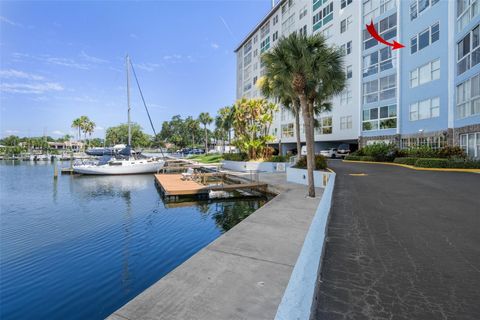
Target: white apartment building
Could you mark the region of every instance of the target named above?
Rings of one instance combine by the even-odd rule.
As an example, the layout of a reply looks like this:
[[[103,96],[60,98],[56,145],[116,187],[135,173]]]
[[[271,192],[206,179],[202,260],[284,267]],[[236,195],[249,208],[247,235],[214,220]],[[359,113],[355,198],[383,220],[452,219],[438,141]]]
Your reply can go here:
[[[327,38],[328,43],[341,47],[345,52],[344,62],[347,76],[347,86],[343,93],[333,99],[333,107],[331,112],[327,112],[317,117],[319,121],[319,127],[315,129],[316,151],[329,147],[336,147],[341,143],[357,144],[360,131],[360,93],[361,73],[360,68],[361,58],[360,49],[362,36],[359,16],[360,2],[349,0],[336,1],[318,0],[285,0],[277,3],[267,15],[250,33],[241,43],[235,51],[237,56],[237,98],[260,98],[261,94],[255,84],[264,72],[260,59],[261,54],[274,46],[281,37],[286,37],[294,32],[309,34],[320,32]],[[296,143],[293,114],[279,105],[279,110],[275,115],[272,132],[276,138],[273,147],[281,143],[283,152],[296,149]],[[305,141],[303,122],[301,118],[301,141]]]

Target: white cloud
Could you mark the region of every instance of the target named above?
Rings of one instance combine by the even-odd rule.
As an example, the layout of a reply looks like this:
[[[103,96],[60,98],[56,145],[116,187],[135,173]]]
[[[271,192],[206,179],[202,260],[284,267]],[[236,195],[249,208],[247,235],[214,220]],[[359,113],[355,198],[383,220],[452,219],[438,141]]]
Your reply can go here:
[[[18,27],[22,27],[23,28],[24,26],[22,24],[14,22],[15,21],[10,20],[7,18],[3,16],[0,16],[0,21],[4,23],[8,24],[12,26]]]
[[[55,91],[61,91],[65,89],[58,83],[53,82],[23,83],[6,83],[2,82],[0,85],[0,91],[10,93],[33,94],[42,94],[46,92]]]
[[[138,63],[134,64],[136,68],[146,71],[151,72],[160,67],[160,64],[152,63]]]
[[[65,135],[65,133],[59,130],[55,130],[51,132],[54,136],[55,135],[61,136]]]
[[[104,128],[100,126],[96,126],[95,131],[103,131],[104,129]]]
[[[21,131],[17,130],[8,129],[4,131],[7,135],[12,135],[20,133],[20,132]]]
[[[34,80],[42,80],[45,78],[42,76],[25,72],[17,70],[11,69],[8,70],[0,70],[0,78],[4,78],[8,79],[13,78],[21,79]]]
[[[85,70],[89,70],[91,67],[91,65],[84,63],[80,63],[73,59],[60,57],[54,57],[47,54],[36,56],[28,54],[16,52],[12,54],[13,58],[13,61],[20,62],[36,60],[37,61],[49,64],[62,66],[79,69]]]
[[[108,63],[109,61],[107,60],[92,56],[91,56],[87,54],[83,51],[81,51],[80,56],[82,59],[86,61],[91,63],[98,64]]]
[[[218,49],[220,46],[216,43],[211,43],[211,47],[214,49]]]

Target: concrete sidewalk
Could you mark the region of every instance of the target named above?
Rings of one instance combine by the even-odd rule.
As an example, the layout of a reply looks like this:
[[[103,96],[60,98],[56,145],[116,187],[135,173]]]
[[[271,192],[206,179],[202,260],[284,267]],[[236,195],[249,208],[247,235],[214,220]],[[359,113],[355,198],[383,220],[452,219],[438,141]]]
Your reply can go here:
[[[109,319],[237,319],[273,319],[291,275],[295,263],[302,247],[304,239],[321,197],[322,189],[317,189],[317,199],[306,199],[306,187],[301,185],[286,183],[285,174],[262,174],[260,180],[273,184],[281,193],[261,208],[170,273],[109,317]]]

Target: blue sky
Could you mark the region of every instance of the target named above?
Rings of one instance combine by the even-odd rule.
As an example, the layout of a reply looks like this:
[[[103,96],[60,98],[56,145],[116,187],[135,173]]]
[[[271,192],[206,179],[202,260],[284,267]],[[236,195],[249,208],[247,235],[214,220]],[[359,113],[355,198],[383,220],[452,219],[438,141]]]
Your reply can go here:
[[[176,114],[197,116],[200,112],[205,111],[215,114],[218,108],[234,103],[235,97],[235,79],[236,59],[233,50],[252,28],[270,9],[270,0],[234,1],[177,1],[95,2],[91,1],[75,2],[46,1],[24,2],[0,2],[0,41],[1,135],[37,136],[46,133],[54,137],[74,132],[70,127],[72,119],[85,114],[96,122],[98,128],[93,136],[103,137],[106,128],[126,121],[126,89],[124,57],[127,52],[131,56],[156,128],[160,129],[161,123]],[[152,133],[137,90],[132,85],[132,119],[141,124],[148,133]]]

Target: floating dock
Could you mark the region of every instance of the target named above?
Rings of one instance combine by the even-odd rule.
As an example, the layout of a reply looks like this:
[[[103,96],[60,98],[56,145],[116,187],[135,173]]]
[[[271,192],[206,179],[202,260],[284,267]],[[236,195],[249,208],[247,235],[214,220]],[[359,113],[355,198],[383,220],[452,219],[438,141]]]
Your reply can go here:
[[[155,179],[156,183],[167,200],[176,200],[182,196],[186,196],[204,198],[208,197],[211,191],[231,191],[249,189],[258,189],[266,191],[268,186],[266,183],[255,182],[247,183],[241,183],[227,184],[223,183],[227,178],[225,173],[201,173],[196,175],[196,179],[181,179],[183,178],[181,174],[155,174]],[[220,178],[219,183],[213,184],[206,184],[209,177]]]

